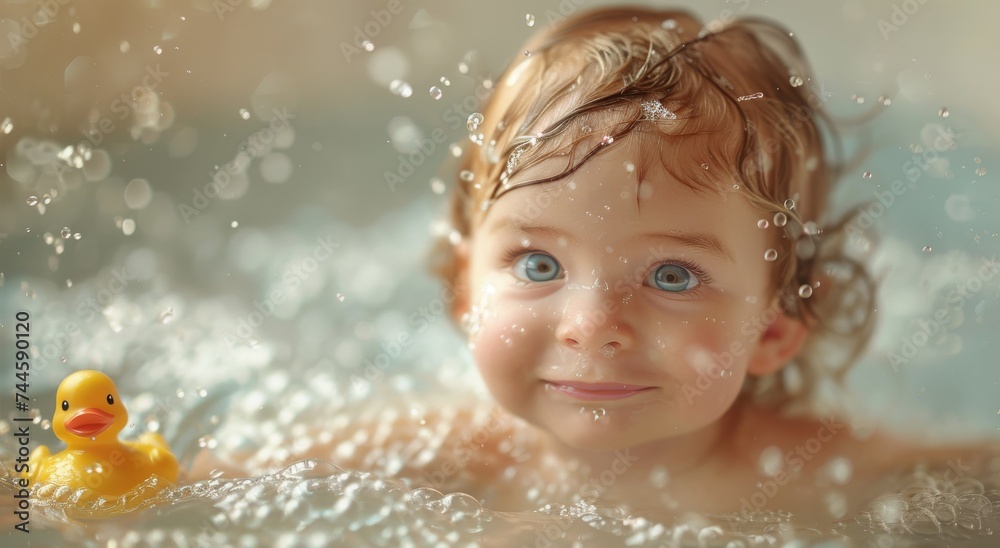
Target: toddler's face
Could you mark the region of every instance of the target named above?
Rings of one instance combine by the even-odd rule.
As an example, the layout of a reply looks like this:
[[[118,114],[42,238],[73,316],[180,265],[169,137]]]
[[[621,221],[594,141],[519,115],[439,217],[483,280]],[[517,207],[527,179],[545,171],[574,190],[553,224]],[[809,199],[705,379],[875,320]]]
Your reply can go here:
[[[617,146],[591,159],[566,181],[532,185],[510,191],[495,202],[470,239],[467,269],[473,353],[482,376],[498,403],[573,447],[585,449],[618,449],[691,433],[714,423],[733,403],[747,374],[766,374],[780,367],[798,347],[801,337],[790,346],[786,327],[792,322],[778,313],[768,287],[775,265],[764,260],[772,231],[756,226],[763,215],[748,203],[739,190],[721,196],[715,192],[695,193],[658,167],[647,172],[639,185],[627,146]],[[532,179],[546,176],[546,162],[530,173]]]

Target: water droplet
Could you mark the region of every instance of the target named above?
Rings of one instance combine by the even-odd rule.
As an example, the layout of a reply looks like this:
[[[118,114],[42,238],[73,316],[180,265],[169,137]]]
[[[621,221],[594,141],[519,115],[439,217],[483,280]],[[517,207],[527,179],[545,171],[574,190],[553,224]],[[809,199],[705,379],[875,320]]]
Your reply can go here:
[[[776,260],[778,255],[775,249],[772,248],[765,251],[764,257],[765,261],[772,262]]]
[[[977,156],[973,158],[975,159],[974,160],[977,165],[982,163],[982,158],[978,156]]]
[[[167,307],[164,311],[159,314],[158,321],[162,324],[167,324],[171,322],[173,318],[173,307]]]
[[[342,294],[341,293],[337,293],[336,296],[337,300],[343,303],[346,297]]]
[[[162,54],[162,47],[158,45],[157,45],[153,47],[153,51],[158,55]]]
[[[630,173],[634,172],[635,168],[635,165],[631,162],[626,162],[624,165],[626,172]]]
[[[535,16],[529,13],[525,15],[526,25],[529,27],[533,27],[535,23]]]
[[[72,231],[67,227],[62,227],[64,228],[60,231],[60,235],[63,239],[67,239],[72,235]]]
[[[613,346],[609,345],[605,345],[600,349],[600,353],[606,358],[610,358],[614,357],[616,350]]]
[[[9,134],[13,129],[13,123],[10,117],[6,117],[1,124],[0,122],[0,131],[4,134]]]
[[[39,202],[38,197],[33,195],[28,197],[26,201],[27,205],[32,206],[36,206]]]
[[[410,97],[412,94],[412,88],[409,84],[404,81],[397,79],[390,81],[389,88],[390,92],[401,97],[406,98]]]
[[[462,154],[462,150],[461,146],[456,143],[452,143],[449,148],[452,155],[452,156],[457,158],[461,156]]]
[[[785,208],[789,210],[793,210],[795,208],[795,204],[794,200],[790,199],[786,199],[783,204]]]
[[[443,94],[442,90],[437,86],[430,86],[429,93],[432,99],[436,100],[440,100]]]
[[[240,108],[239,111],[239,116],[244,120],[249,120],[250,116],[250,112],[245,108]]]
[[[802,77],[800,76],[794,75],[789,78],[789,82],[792,87],[799,87],[803,85],[804,81]]]
[[[767,220],[763,219],[759,219],[757,223],[758,228],[764,229],[768,228],[769,224]]]
[[[371,52],[375,49],[375,45],[370,41],[366,40],[362,42],[362,46],[367,52]]]
[[[130,49],[130,45],[128,41],[121,41],[119,45],[119,49],[121,53],[127,53]]]
[[[469,115],[467,122],[467,127],[469,131],[476,131],[483,122],[485,117],[480,113],[476,112]]]
[[[443,76],[441,77],[440,78],[440,83],[447,87],[448,86],[450,86],[450,80]]]
[[[608,145],[614,142],[614,137],[610,135],[604,135],[600,143],[600,145]]]
[[[183,398],[185,395],[185,394],[184,390],[179,388],[176,392],[176,396],[179,398]]]
[[[524,54],[525,57],[530,57],[531,53],[529,50],[524,50],[523,54]]]
[[[700,167],[705,170],[709,170],[709,165],[706,163],[702,163],[701,162]]]
[[[784,227],[787,223],[787,216],[784,212],[779,212],[774,215],[773,220],[773,224],[778,227]]]
[[[863,179],[867,180],[872,178],[872,173],[869,171],[865,171],[862,176],[864,178]]]
[[[976,175],[981,176],[983,176],[987,174],[987,169],[984,167],[980,167],[975,171]]]
[[[758,461],[758,471],[767,476],[774,476],[780,472],[783,468],[783,451],[778,446],[769,446],[760,453]]]
[[[924,246],[922,249],[923,252],[927,253],[932,252],[933,248],[930,246]]]
[[[78,232],[73,235],[73,239],[75,240],[79,240],[82,238],[82,234]]]
[[[804,284],[799,287],[798,291],[798,295],[802,298],[808,298],[812,296],[813,292],[813,288],[808,284]]]
[[[460,179],[465,182],[472,182],[474,179],[474,175],[472,171],[466,170],[462,170],[459,174]]]
[[[443,195],[446,190],[446,186],[444,182],[440,179],[435,177],[430,180],[430,186],[433,193],[439,195]]]
[[[744,101],[757,99],[762,98],[764,96],[762,92],[757,92],[752,94],[739,97],[737,100],[740,101]]]
[[[598,408],[593,410],[593,421],[597,422],[604,418],[608,412],[603,408]]]
[[[44,194],[42,198],[42,202],[44,205],[48,205],[51,203],[52,197],[48,194]]]
[[[948,117],[950,113],[946,107],[941,107],[938,112],[938,116],[943,118],[947,118]]]

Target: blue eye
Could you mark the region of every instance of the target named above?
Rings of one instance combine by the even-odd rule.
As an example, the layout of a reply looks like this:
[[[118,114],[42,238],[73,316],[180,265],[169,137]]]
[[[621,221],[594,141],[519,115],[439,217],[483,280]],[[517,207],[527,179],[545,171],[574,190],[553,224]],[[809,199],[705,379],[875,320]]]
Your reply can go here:
[[[515,277],[527,281],[542,282],[554,280],[561,275],[561,268],[558,262],[548,254],[538,252],[523,255],[515,261],[514,268]]]
[[[686,268],[682,266],[674,264],[664,264],[650,274],[650,281],[652,286],[670,292],[680,292],[694,288],[700,283],[696,277]]]

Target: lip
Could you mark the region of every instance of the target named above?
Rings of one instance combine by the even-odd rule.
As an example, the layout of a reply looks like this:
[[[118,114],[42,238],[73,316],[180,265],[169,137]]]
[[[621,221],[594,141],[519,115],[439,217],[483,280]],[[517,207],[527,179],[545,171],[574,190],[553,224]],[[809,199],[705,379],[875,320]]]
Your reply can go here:
[[[94,437],[100,434],[108,428],[114,421],[114,416],[106,412],[96,408],[84,408],[77,412],[64,423],[66,430],[78,436],[85,437]]]
[[[639,385],[624,383],[590,383],[574,381],[545,381],[547,388],[576,399],[587,401],[604,401],[625,399],[641,393],[655,389],[655,387],[644,385]]]

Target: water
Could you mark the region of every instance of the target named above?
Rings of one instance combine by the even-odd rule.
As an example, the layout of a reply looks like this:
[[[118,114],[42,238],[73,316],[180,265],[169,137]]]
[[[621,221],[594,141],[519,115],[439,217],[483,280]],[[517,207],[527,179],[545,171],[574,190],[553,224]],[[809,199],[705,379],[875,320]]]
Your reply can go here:
[[[857,479],[851,460],[831,459],[815,492],[827,515],[821,520],[798,517],[785,510],[758,510],[728,515],[692,515],[679,510],[645,514],[622,505],[597,505],[568,482],[561,487],[518,472],[501,480],[521,484],[528,511],[502,512],[427,478],[423,483],[394,480],[407,463],[430,463],[453,448],[445,439],[472,439],[493,411],[461,338],[446,322],[449,293],[423,275],[430,226],[453,179],[435,175],[435,166],[460,155],[469,135],[499,122],[480,115],[475,78],[496,73],[528,32],[551,24],[560,3],[531,5],[532,13],[504,6],[428,3],[369,33],[370,10],[258,2],[218,13],[206,2],[193,2],[186,19],[137,4],[121,21],[151,20],[156,40],[131,37],[133,28],[103,29],[93,8],[75,6],[84,25],[42,25],[21,53],[4,49],[5,86],[33,92],[9,95],[10,113],[0,114],[8,198],[0,223],[0,346],[11,349],[12,310],[30,310],[35,349],[30,390],[38,411],[31,442],[61,448],[48,425],[55,388],[67,371],[90,366],[112,374],[131,413],[126,440],[148,430],[162,433],[188,471],[200,450],[243,464],[245,475],[220,466],[196,482],[189,476],[136,510],[113,499],[82,508],[69,490],[44,489],[33,502],[31,542],[37,545],[220,545],[433,544],[766,546],[806,544],[900,546],[942,543],[991,546],[1000,498],[996,463],[957,477],[955,469],[899,470],[891,489],[858,515],[846,515],[840,487]],[[971,98],[989,85],[948,96],[947,75],[928,58],[948,41],[923,46],[916,19],[942,20],[929,3],[890,39],[906,59],[858,75],[874,58],[835,68],[814,82],[790,76],[791,87],[820,86],[830,106],[846,117],[859,114],[863,98],[899,90],[880,122],[888,126],[864,176],[835,197],[837,205],[875,199],[915,164],[918,181],[874,220],[889,234],[875,263],[885,277],[880,308],[884,324],[851,381],[888,425],[994,432],[997,285],[970,284],[981,261],[997,253],[995,139]],[[950,315],[919,354],[894,372],[885,358],[940,309]],[[101,60],[115,78],[92,73],[92,60],[74,61],[95,36],[113,36],[114,56]],[[1,542],[6,546],[24,540],[9,528],[14,487],[6,475],[0,485]],[[530,431],[514,426],[500,455],[529,462]],[[831,3],[834,14],[819,20],[875,27],[876,10],[850,20],[856,3]],[[323,460],[303,457],[363,420],[383,426],[352,434]],[[11,408],[0,412],[0,459],[16,454]],[[811,19],[785,20],[786,3],[751,6],[771,13],[808,40]],[[387,143],[386,123],[397,115],[410,117],[406,143]],[[507,25],[505,45],[482,44],[482,23]],[[824,68],[850,54],[809,44],[821,57]],[[656,469],[649,484],[663,490],[673,479],[667,469]],[[741,90],[747,108],[769,99],[765,91]],[[291,130],[265,132],[280,122],[275,112],[289,107]],[[741,6],[721,3],[701,8],[708,19]],[[786,214],[759,220],[760,228],[787,223]],[[584,410],[587,420],[608,422],[601,408]],[[242,46],[223,57],[218,45],[232,39]],[[23,74],[59,74],[49,86]],[[407,442],[387,443],[382,432],[398,433]],[[385,172],[409,173],[398,183],[387,182]],[[957,286],[967,288],[961,303],[948,297]],[[332,32],[317,21],[350,22]],[[146,78],[158,68],[167,73],[162,82]],[[358,53],[343,53],[340,43],[357,46]],[[204,37],[190,30],[197,15]],[[117,517],[85,521],[85,513]],[[225,189],[209,197],[212,181]],[[801,285],[801,296],[822,288]],[[457,420],[464,411],[481,422]],[[367,35],[355,42],[354,25]],[[929,150],[938,157],[916,163]],[[115,129],[99,130],[105,117]]]

